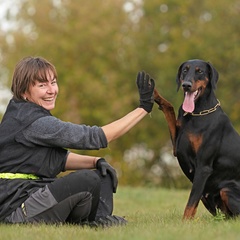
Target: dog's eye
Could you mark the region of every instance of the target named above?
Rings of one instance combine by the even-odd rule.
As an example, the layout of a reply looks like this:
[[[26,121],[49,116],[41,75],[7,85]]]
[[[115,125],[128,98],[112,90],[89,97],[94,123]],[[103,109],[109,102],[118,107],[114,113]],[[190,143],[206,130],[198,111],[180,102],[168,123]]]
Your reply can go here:
[[[201,74],[204,72],[200,69],[199,68],[197,72]]]
[[[185,69],[187,68],[183,69],[182,73],[187,73],[187,69]]]

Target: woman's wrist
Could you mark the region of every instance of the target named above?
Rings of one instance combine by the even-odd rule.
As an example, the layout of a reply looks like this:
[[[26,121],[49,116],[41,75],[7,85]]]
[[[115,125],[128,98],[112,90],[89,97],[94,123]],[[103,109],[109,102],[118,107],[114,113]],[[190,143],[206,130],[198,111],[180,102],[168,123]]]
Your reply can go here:
[[[97,162],[100,158],[101,157],[95,157],[93,161],[93,167],[96,168]]]

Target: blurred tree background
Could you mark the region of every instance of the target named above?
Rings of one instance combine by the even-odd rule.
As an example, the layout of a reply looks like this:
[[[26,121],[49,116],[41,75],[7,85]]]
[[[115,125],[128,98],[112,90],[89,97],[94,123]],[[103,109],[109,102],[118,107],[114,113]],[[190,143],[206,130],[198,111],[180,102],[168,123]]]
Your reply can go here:
[[[17,62],[25,56],[41,56],[47,59],[56,66],[58,73],[60,92],[53,114],[63,120],[81,124],[102,126],[121,117],[138,106],[138,94],[135,82],[137,71],[146,70],[156,81],[156,87],[177,109],[182,101],[182,94],[176,92],[175,79],[178,67],[185,60],[196,58],[210,61],[218,70],[220,77],[216,94],[219,99],[224,110],[230,117],[236,129],[240,132],[240,102],[238,98],[240,94],[240,50],[239,46],[240,30],[239,14],[240,10],[240,0],[233,0],[229,1],[221,0],[217,2],[204,0],[153,0],[149,1],[139,0],[40,0],[0,0],[0,12],[1,16],[0,25],[0,103],[4,107],[11,96],[5,92],[10,87],[12,73]],[[155,105],[152,114],[147,116],[133,129],[127,134],[109,145],[107,149],[96,151],[75,151],[82,154],[90,154],[104,157],[117,169],[120,184],[174,187],[188,187],[189,184],[177,164],[177,160],[172,156],[172,150],[167,125],[162,114]],[[3,113],[3,107],[1,107],[0,118]]]

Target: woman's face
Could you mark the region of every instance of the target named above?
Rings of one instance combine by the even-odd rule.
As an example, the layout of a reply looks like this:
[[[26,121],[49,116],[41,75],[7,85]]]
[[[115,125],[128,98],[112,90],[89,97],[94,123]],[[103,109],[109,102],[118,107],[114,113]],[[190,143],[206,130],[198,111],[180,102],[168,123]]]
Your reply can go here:
[[[47,82],[40,82],[37,80],[36,79],[35,85],[30,85],[28,92],[25,93],[24,96],[27,100],[35,103],[39,105],[48,110],[50,110],[54,109],[57,96],[58,92],[58,86],[57,81],[56,79],[51,71],[49,71],[49,73],[47,75]]]

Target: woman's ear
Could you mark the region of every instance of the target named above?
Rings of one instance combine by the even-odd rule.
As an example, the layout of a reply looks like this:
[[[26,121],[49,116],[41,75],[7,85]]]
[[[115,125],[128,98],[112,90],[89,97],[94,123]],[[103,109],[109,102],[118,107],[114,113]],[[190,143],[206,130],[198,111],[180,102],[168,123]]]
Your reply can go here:
[[[28,100],[26,94],[23,94],[22,97],[26,102]]]

